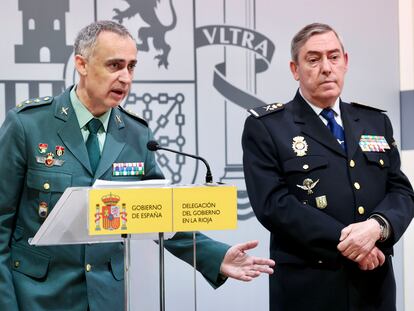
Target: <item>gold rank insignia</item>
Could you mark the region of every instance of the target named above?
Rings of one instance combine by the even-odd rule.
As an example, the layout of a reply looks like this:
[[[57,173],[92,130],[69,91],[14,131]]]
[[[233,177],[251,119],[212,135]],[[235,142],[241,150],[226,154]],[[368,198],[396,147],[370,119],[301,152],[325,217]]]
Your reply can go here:
[[[305,156],[307,151],[308,151],[308,145],[304,137],[300,136],[297,136],[293,138],[292,147],[293,151],[295,152],[297,156]]]
[[[42,97],[31,99],[26,100],[17,104],[16,107],[17,107],[19,112],[27,108],[32,107],[43,106],[41,105],[49,104],[51,103],[53,98],[48,96],[46,97]]]
[[[298,185],[296,186],[304,190],[307,190],[307,194],[309,195],[313,193],[313,189],[319,181],[319,179],[315,181],[309,178],[307,178],[303,181],[303,185]]]
[[[275,112],[280,111],[284,109],[284,104],[280,103],[273,103],[267,105],[250,109],[248,109],[248,112],[252,115],[257,118],[259,118],[272,113]]]
[[[282,107],[284,105],[280,103],[276,103],[278,104],[270,104],[266,106],[262,107],[267,111],[273,111]]]

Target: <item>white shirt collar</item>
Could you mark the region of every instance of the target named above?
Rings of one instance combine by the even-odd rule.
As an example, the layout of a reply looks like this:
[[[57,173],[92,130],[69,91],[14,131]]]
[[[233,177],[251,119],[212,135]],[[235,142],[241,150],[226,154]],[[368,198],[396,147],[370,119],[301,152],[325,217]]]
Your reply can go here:
[[[318,116],[319,116],[323,109],[313,104],[304,97],[302,93],[300,88],[299,87],[299,92],[302,97],[305,101],[315,112]],[[335,118],[341,118],[340,106],[339,102],[340,102],[339,96],[335,101],[334,105],[330,108],[335,112]]]

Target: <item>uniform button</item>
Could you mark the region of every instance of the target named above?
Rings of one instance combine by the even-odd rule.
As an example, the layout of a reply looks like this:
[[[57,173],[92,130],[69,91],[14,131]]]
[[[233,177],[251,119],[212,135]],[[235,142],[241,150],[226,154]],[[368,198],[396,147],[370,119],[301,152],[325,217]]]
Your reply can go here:
[[[44,190],[49,190],[50,188],[50,184],[47,182],[45,182],[43,186]]]
[[[304,170],[306,170],[310,167],[309,166],[308,164],[304,164],[303,167]]]
[[[359,183],[357,182],[355,182],[354,185],[355,189],[359,190],[361,187]]]
[[[318,264],[322,264],[323,262],[324,261],[320,260],[319,259]]]
[[[379,162],[382,167],[384,164],[384,160],[382,159],[380,159]]]
[[[89,264],[87,264],[85,268],[86,270],[86,272],[90,272],[92,270],[92,266]]]
[[[20,261],[17,261],[17,259],[14,263],[14,267],[17,268],[20,266]]]
[[[362,215],[365,213],[365,210],[363,206],[359,206],[358,208],[358,212],[361,216]]]
[[[349,164],[351,168],[355,167],[355,161],[354,160],[350,160]]]

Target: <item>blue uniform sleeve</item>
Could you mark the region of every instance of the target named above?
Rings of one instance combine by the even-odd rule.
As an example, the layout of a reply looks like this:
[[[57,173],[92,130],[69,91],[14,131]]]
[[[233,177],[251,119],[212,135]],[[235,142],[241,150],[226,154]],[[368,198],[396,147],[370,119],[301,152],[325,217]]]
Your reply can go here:
[[[389,153],[390,165],[387,181],[387,192],[383,200],[379,203],[374,212],[382,215],[387,219],[391,226],[391,237],[384,243],[379,244],[384,247],[390,247],[397,243],[407,228],[413,218],[414,210],[414,194],[410,183],[407,177],[402,172],[400,168],[401,164],[400,156],[397,148],[395,144],[391,144]],[[384,114],[384,118],[386,133],[386,139],[389,144],[394,142],[392,126],[388,117]]]

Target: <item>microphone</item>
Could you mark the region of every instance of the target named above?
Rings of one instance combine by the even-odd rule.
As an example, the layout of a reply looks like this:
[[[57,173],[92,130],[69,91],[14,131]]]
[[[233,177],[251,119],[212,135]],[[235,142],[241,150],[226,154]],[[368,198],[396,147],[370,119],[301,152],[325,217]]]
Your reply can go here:
[[[201,160],[205,165],[207,170],[205,178],[205,182],[208,183],[212,183],[213,179],[209,164],[207,162],[205,159],[199,156],[186,153],[178,151],[163,147],[160,146],[157,141],[152,140],[147,143],[147,149],[151,151],[163,150],[167,151],[186,156],[199,160]]]

